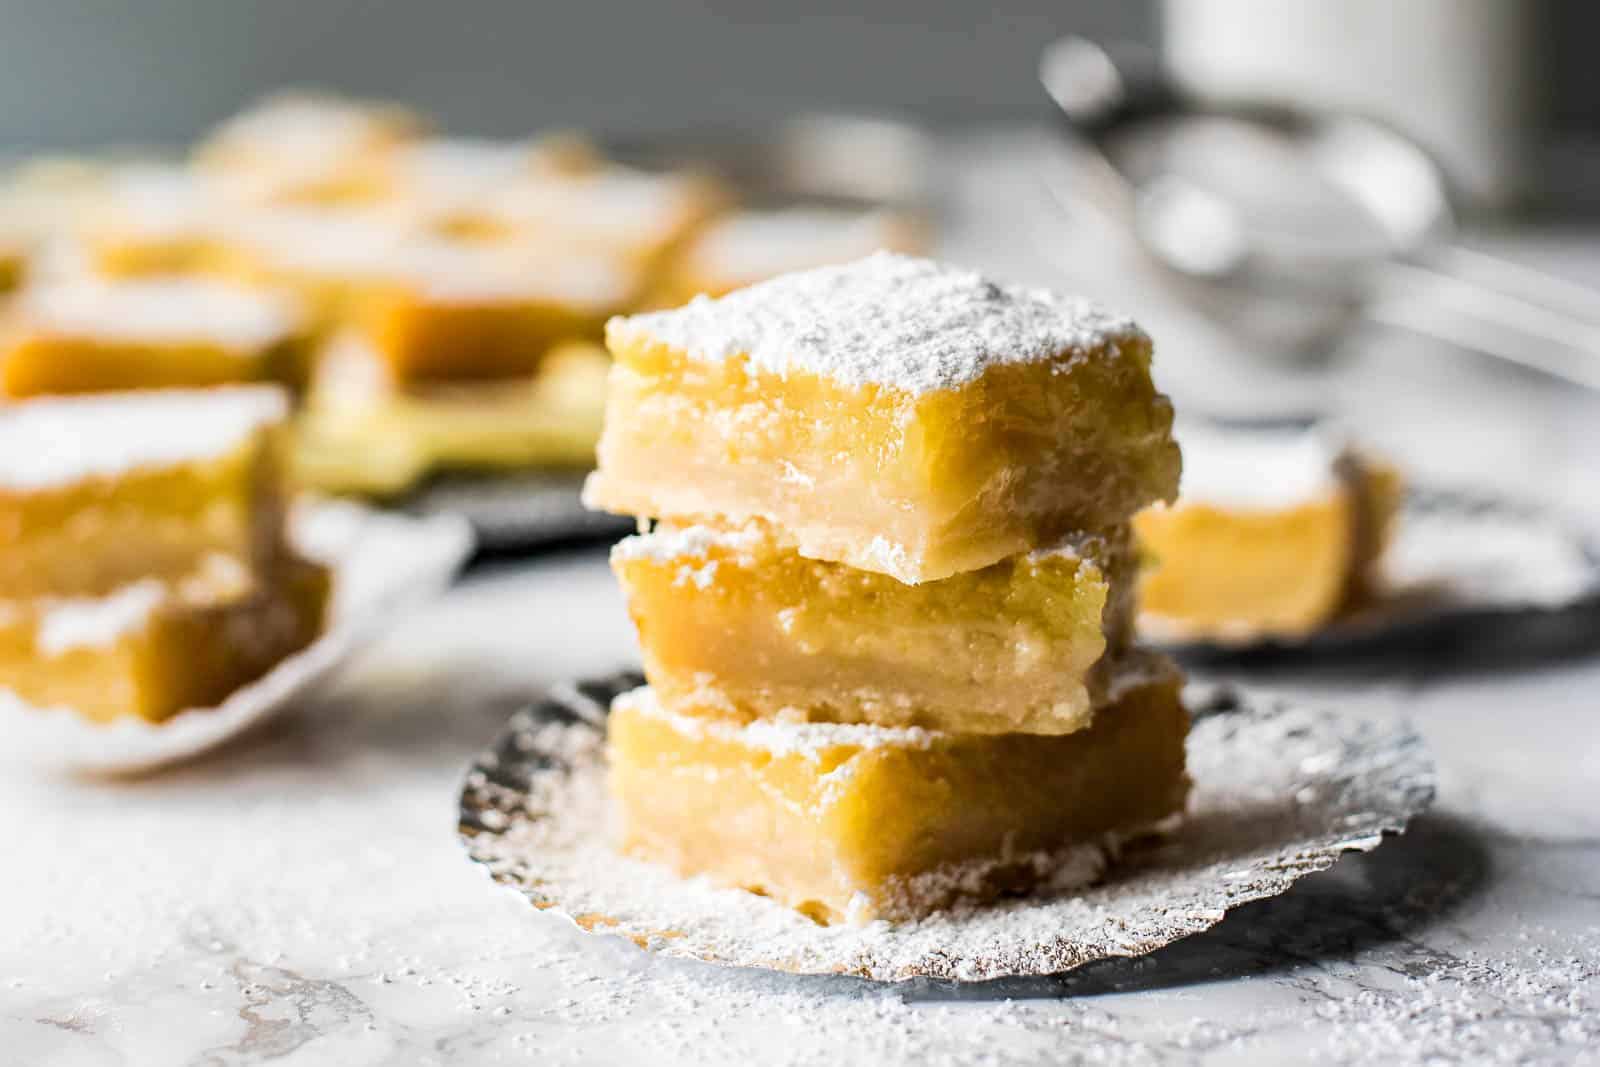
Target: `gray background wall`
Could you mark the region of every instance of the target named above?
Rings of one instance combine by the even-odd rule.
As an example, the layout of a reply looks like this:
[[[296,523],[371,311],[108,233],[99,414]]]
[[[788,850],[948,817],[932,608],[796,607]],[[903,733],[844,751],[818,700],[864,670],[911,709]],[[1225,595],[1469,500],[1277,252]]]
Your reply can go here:
[[[945,122],[1037,115],[1042,107],[1032,75],[1040,44],[1068,28],[1093,34],[1149,36],[1154,18],[1146,2],[973,3],[891,0],[828,4],[751,0],[590,0],[581,4],[480,0],[0,0],[0,143],[15,145],[180,141],[271,86],[309,84],[408,99],[435,113],[454,131],[510,134],[552,124],[573,124],[617,131],[756,121],[803,106],[888,109]]]
[[[452,131],[510,134],[558,123],[622,132],[721,123],[751,123],[804,106],[892,110],[939,123],[1035,117],[1045,112],[1033,80],[1034,60],[1042,43],[1061,32],[1154,38],[1154,0],[858,0],[854,3],[808,3],[801,0],[590,0],[580,3],[489,0],[0,0],[0,147],[182,141],[263,90],[286,84],[309,84],[406,99],[436,113]],[[1550,63],[1555,112],[1569,125],[1600,128],[1600,79],[1593,75],[1592,45],[1600,28],[1600,5],[1584,0],[1541,0],[1552,13]]]

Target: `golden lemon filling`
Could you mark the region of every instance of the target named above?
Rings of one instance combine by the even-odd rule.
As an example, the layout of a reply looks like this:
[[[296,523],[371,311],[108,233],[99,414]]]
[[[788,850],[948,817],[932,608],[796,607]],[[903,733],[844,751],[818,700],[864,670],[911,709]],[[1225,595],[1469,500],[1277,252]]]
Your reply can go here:
[[[1188,468],[1184,493],[1175,505],[1153,507],[1134,518],[1134,530],[1148,561],[1140,582],[1141,627],[1150,635],[1167,639],[1245,640],[1260,637],[1299,637],[1315,631],[1370,593],[1374,569],[1388,541],[1400,503],[1401,483],[1395,469],[1310,436],[1226,440],[1192,429],[1183,436]]]
[[[0,601],[0,690],[36,708],[70,707],[92,721],[105,722],[130,717],[158,723],[186,709],[214,707],[240,687],[259,678],[280,661],[310,644],[322,631],[330,587],[330,573],[320,565],[288,557],[263,584],[240,582],[238,575],[223,568],[219,579],[202,576],[175,585],[148,578],[97,598],[52,598]]]
[[[170,280],[115,283],[75,283],[26,292],[8,313],[0,349],[0,395],[17,398],[56,394],[201,387],[268,381],[294,382],[303,372],[309,346],[309,323],[295,303],[273,294],[217,283]]]
[[[584,468],[591,464],[602,423],[609,358],[600,346],[581,342],[560,343],[547,353],[534,373],[519,378],[404,387],[394,381],[383,361],[358,339],[347,339],[332,346],[323,360],[296,430],[294,465],[297,483],[324,490],[388,494],[404,491],[430,473],[442,469],[510,469],[534,466]]]
[[[1118,652],[1127,642],[1134,566],[1125,535],[1075,538],[1051,549],[1018,555],[978,570],[912,586],[885,575],[803,557],[762,527],[729,530],[693,525],[625,538],[610,558],[638,630],[647,675],[660,698],[671,707],[741,721],[759,719],[909,726],[977,733],[1067,733],[1088,726],[1095,698],[1103,696],[1107,647]]]
[[[951,734],[912,728],[759,722],[739,726],[664,706],[648,687],[623,696],[614,704],[609,723],[610,781],[620,818],[620,847],[636,856],[769,896],[824,923],[913,918],[963,899],[980,900],[1049,883],[1073,847],[1100,845],[1110,836],[1137,834],[1182,811],[1188,792],[1183,749],[1188,723],[1175,672],[1148,660],[1119,682],[1108,704],[1087,730],[1060,736]]]
[[[260,386],[198,391],[156,391],[77,398],[52,398],[0,406],[0,567],[0,599],[103,596],[143,578],[178,580],[217,556],[242,573],[255,574],[269,567],[282,551],[283,502],[280,487],[280,439],[287,406],[281,391]]]
[[[616,359],[597,469],[585,493],[593,507],[640,516],[742,524],[755,519],[783,529],[804,555],[890,575],[904,582],[933,581],[1059,541],[1073,531],[1117,527],[1144,505],[1175,495],[1181,458],[1169,432],[1172,408],[1150,382],[1150,341],[1134,327],[1089,305],[995,285],[973,275],[906,257],[881,254],[853,264],[793,274],[714,300],[698,299],[682,309],[611,321],[606,338]]]

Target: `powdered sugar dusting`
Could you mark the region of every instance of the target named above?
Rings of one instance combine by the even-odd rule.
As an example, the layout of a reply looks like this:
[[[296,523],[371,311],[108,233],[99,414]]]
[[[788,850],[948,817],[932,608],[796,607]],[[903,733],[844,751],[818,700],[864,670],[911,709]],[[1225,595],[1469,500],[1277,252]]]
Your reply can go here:
[[[135,469],[183,463],[219,455],[238,446],[262,427],[281,422],[287,415],[287,399],[280,390],[268,387],[244,387],[227,389],[158,391],[77,398],[50,398],[0,407],[0,488],[25,491],[66,484],[89,477],[114,476]]]
[[[154,343],[213,342],[248,359],[299,329],[305,319],[297,303],[284,295],[238,286],[183,278],[112,283],[79,281],[28,291],[17,305],[26,328],[77,337]]]
[[[1340,483],[1336,465],[1346,448],[1333,431],[1321,426],[1286,430],[1275,428],[1224,428],[1193,420],[1180,420],[1173,432],[1183,451],[1181,502],[1247,509],[1290,508],[1320,499],[1335,491]]]
[[[697,524],[683,527],[659,527],[648,533],[629,536],[618,542],[612,549],[612,559],[623,561],[645,561],[664,563],[686,558],[706,558],[713,549],[732,551],[749,551],[761,543],[764,537],[758,529],[746,527],[729,529]]]
[[[926,749],[938,735],[921,727],[886,727],[867,724],[846,724],[757,720],[746,724],[681,715],[663,708],[650,686],[643,686],[617,696],[615,706],[668,723],[677,732],[693,738],[709,737],[764,751],[777,756],[799,755],[814,761],[831,749],[842,748],[869,749],[887,747]]]
[[[585,930],[622,936],[661,954],[803,973],[848,973],[889,981],[921,976],[970,980],[1064,972],[1094,960],[1145,953],[1211,926],[1240,903],[1280,893],[1301,876],[1329,867],[1345,850],[1370,850],[1429,805],[1433,792],[1433,768],[1419,737],[1403,722],[1351,713],[1335,714],[1261,701],[1217,701],[1198,719],[1187,754],[1195,785],[1185,825],[1168,841],[1127,849],[1104,883],[1085,890],[952,909],[911,923],[821,926],[769,899],[689,878],[614,853],[607,844],[603,730],[552,697],[519,714],[494,750],[479,758],[463,789],[461,834],[473,858],[542,909],[577,918]],[[1055,859],[1069,887],[1096,867],[1081,849]],[[551,746],[541,728],[551,722],[588,743]],[[634,685],[634,676],[582,685],[591,695]]]
[[[36,641],[38,650],[48,656],[60,655],[76,648],[110,645],[127,633],[145,624],[167,593],[165,587],[160,581],[147,580],[131,584],[106,597],[63,600],[51,606],[40,617]]]
[[[953,388],[978,379],[993,366],[1082,356],[1142,335],[1133,323],[1083,299],[993,282],[978,274],[918,258],[881,252],[852,263],[791,274],[715,299],[700,296],[679,309],[612,320],[609,333],[618,341],[657,341],[688,353],[691,358],[719,362],[744,354],[758,371],[780,375],[800,370],[852,386],[877,385],[915,394]]]

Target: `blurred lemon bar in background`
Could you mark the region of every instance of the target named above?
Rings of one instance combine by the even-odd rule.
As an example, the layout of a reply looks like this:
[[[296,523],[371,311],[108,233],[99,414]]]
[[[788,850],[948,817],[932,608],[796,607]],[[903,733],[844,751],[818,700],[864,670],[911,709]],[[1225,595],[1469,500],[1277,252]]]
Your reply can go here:
[[[404,143],[381,156],[383,196],[427,206],[446,219],[473,209],[488,197],[522,180],[546,175],[580,173],[601,166],[601,158],[592,144],[576,133],[556,133],[515,141],[444,137],[430,137]]]
[[[792,274],[716,299],[698,298],[683,308],[611,321],[606,335],[615,359],[598,467],[584,491],[589,506],[638,516],[741,524],[756,519],[784,530],[801,554],[920,583],[987,566],[1010,555],[1055,544],[1071,531],[1114,528],[1147,504],[1176,497],[1181,460],[1170,434],[1171,406],[1150,381],[1150,339],[1132,323],[1083,301],[1008,285],[921,259],[880,252],[855,263]]]
[[[174,584],[147,577],[99,598],[44,598],[22,601],[0,601],[0,689],[37,708],[67,707],[98,723],[129,716],[157,723],[185,709],[215,706],[238,688],[260,677],[285,657],[303,649],[322,632],[330,590],[330,574],[325,567],[289,556],[262,582],[244,579],[229,568],[214,576],[202,572]]]
[[[1240,640],[1308,635],[1370,592],[1374,570],[1390,537],[1402,496],[1399,472],[1317,429],[1222,427],[1187,421],[1178,430],[1185,458],[1182,494],[1174,505],[1153,507],[1134,518],[1137,537],[1149,560],[1140,585],[1140,626],[1149,636],[1168,640]]]
[[[310,325],[299,304],[287,296],[239,286],[185,279],[154,279],[122,282],[75,281],[26,290],[7,310],[0,348],[0,394],[13,398],[53,394],[207,386],[277,380],[288,384],[305,375]]]
[[[603,420],[609,357],[603,348],[591,342],[563,342],[546,351],[534,374],[513,378],[404,386],[395,380],[388,364],[361,337],[350,335],[332,344],[320,363],[317,379],[298,422],[295,456],[296,482],[327,491],[390,495],[406,490],[434,471],[450,469],[510,469],[540,466],[589,468]]]
[[[1057,735],[1086,727],[1104,687],[1107,650],[1120,651],[1129,641],[1134,564],[1125,528],[1113,538],[1080,535],[1052,548],[1014,556],[984,568],[912,587],[878,573],[803,558],[759,526],[731,531],[695,525],[627,537],[610,556],[638,629],[647,677],[663,702],[674,709],[742,721],[761,719],[909,726],[976,733],[1015,731]]]
[[[921,229],[906,215],[884,210],[867,211],[820,207],[796,207],[769,211],[751,210],[732,212],[709,223],[674,260],[663,285],[651,303],[664,307],[676,306],[699,294],[718,296],[789,272],[854,261],[881,250],[915,253],[923,251],[926,241]]]
[[[564,339],[601,337],[604,321],[636,297],[638,275],[600,258],[577,256],[536,255],[456,241],[431,239],[408,242],[396,248],[374,275],[353,317],[355,326],[398,383],[455,382],[517,377],[532,374],[554,344]]]
[[[718,181],[706,175],[684,171],[652,172],[608,164],[561,173],[546,173],[509,184],[477,204],[463,205],[458,212],[439,216],[434,222],[449,232],[472,237],[538,244],[547,248],[614,257],[648,272],[663,269],[667,258],[727,204],[728,194]]]
[[[296,294],[304,301],[320,331],[336,331],[347,321],[376,280],[386,276],[386,265],[417,232],[409,217],[385,207],[294,206],[260,208],[231,215],[218,228],[218,251],[207,270],[242,284],[281,288]]]
[[[398,104],[360,100],[323,93],[291,92],[270,96],[218,125],[196,148],[192,159],[197,170],[226,178],[241,197],[281,203],[331,203],[367,199],[374,195],[374,160],[427,132],[428,123],[418,114]]]
[[[239,200],[226,183],[204,173],[171,163],[142,163],[111,169],[98,196],[82,211],[74,232],[81,245],[85,268],[108,278],[224,274],[231,263],[227,231],[239,218],[264,209]]]
[[[284,508],[280,437],[288,410],[283,391],[265,386],[190,391],[153,391],[78,398],[40,399],[0,406],[0,598],[99,597],[146,578],[180,580],[207,567],[226,567],[249,576],[269,572],[282,554]]]
[[[617,698],[608,721],[609,759],[623,850],[683,872],[763,893],[824,923],[913,918],[963,899],[980,900],[1072,876],[1087,883],[1101,872],[1099,846],[1117,835],[1137,835],[1182,812],[1188,788],[1183,755],[1189,718],[1179,698],[1180,678],[1164,661],[1142,655],[1121,670],[1105,705],[1087,730],[1059,736],[955,734],[912,728],[762,721],[739,725],[667,710],[648,687]],[[1071,849],[1084,846],[1087,867],[1070,862]]]

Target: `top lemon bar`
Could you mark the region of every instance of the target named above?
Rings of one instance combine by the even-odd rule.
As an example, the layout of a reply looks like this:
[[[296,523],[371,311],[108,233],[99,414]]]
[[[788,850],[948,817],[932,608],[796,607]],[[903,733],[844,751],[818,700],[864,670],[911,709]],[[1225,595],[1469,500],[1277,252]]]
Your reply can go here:
[[[0,406],[0,598],[104,596],[129,583],[147,578],[178,580],[217,562],[250,577],[272,565],[282,550],[283,508],[277,439],[287,414],[287,400],[279,389],[255,386],[199,390],[152,391],[34,400]]]
[[[1151,502],[1175,498],[1180,466],[1169,401],[1151,383],[1151,341],[1132,323],[1079,299],[999,283],[936,262],[884,252],[844,265],[791,274],[715,300],[701,296],[680,309],[611,320],[606,337],[616,359],[610,380],[606,424],[585,498],[592,507],[652,518],[766,522],[807,556],[887,574],[908,583],[939,579],[1058,541],[1072,530],[1108,530]]]

